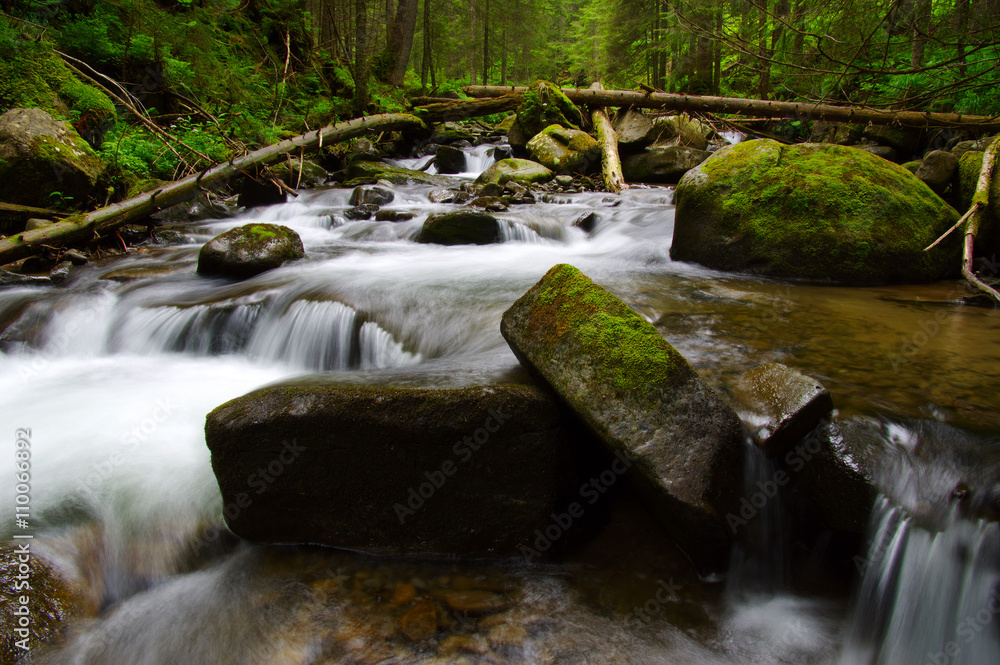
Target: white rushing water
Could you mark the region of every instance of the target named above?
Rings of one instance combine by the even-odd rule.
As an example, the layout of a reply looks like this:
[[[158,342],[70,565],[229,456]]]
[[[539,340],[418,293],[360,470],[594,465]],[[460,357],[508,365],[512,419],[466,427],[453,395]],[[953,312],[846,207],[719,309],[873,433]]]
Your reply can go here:
[[[305,191],[293,201],[186,228],[190,244],[79,269],[63,287],[0,290],[0,432],[32,429],[32,524],[42,552],[70,577],[90,577],[106,610],[101,618],[80,628],[49,662],[137,664],[368,662],[345,654],[325,661],[330,640],[343,642],[360,654],[362,638],[335,638],[322,631],[353,621],[347,607],[319,606],[299,577],[269,568],[258,548],[243,544],[236,553],[212,555],[208,566],[192,572],[192,543],[223,524],[221,500],[204,439],[204,418],[215,407],[261,386],[315,372],[362,380],[384,371],[431,384],[451,385],[497,381],[519,366],[498,331],[501,313],[555,264],[570,262],[632,304],[650,320],[687,314],[661,306],[648,294],[675,293],[677,308],[723,297],[744,306],[759,306],[754,283],[726,291],[720,274],[668,259],[674,213],[668,188],[636,188],[614,197],[603,194],[568,195],[503,212],[503,244],[455,247],[416,244],[414,238],[426,216],[451,207],[429,202],[430,186],[399,186],[388,208],[415,214],[412,220],[396,223],[346,220],[350,190]],[[657,611],[637,622],[594,606],[568,581],[570,568],[507,570],[521,590],[521,615],[549,621],[548,628],[527,630],[524,649],[511,662],[759,663],[919,663],[954,640],[962,652],[947,663],[999,662],[995,613],[979,621],[997,593],[997,525],[954,518],[940,534],[920,530],[885,498],[872,518],[869,563],[856,588],[857,602],[849,617],[840,601],[796,591],[790,579],[790,538],[782,498],[749,525],[746,549],[737,551],[727,593],[696,608],[712,630],[678,628]],[[309,258],[239,283],[195,275],[196,250],[208,237],[249,221],[282,223],[301,234]],[[674,342],[689,357],[750,354],[739,341],[719,337],[710,316]],[[775,474],[770,461],[749,450],[748,491]],[[470,174],[475,176],[492,159],[483,145],[469,152]],[[592,211],[600,217],[591,235],[573,226],[573,222]],[[7,539],[17,530],[9,510],[1,512],[0,532]],[[0,456],[0,473],[13,477],[13,455]],[[13,506],[14,486],[4,482],[0,500]],[[149,276],[121,278],[113,273],[150,268]],[[636,570],[654,589],[654,572]]]

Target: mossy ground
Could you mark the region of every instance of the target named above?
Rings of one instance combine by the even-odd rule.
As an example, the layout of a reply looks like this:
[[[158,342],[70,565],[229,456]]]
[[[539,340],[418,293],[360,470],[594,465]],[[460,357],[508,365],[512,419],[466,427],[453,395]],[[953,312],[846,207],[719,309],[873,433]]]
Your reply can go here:
[[[922,250],[957,219],[958,213],[903,167],[854,148],[824,144],[785,146],[768,139],[744,142],[710,159],[678,185],[677,198],[678,210],[673,255],[680,260],[695,260],[711,267],[772,275],[854,283],[934,281],[948,275],[957,248],[949,243],[928,254]],[[709,230],[687,237],[689,229],[700,225]]]

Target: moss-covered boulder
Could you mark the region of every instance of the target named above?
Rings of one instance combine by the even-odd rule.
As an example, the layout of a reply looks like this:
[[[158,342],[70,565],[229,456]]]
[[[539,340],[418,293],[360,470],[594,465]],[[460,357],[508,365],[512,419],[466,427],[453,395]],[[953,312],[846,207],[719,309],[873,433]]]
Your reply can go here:
[[[960,249],[957,236],[927,253],[922,250],[958,220],[958,213],[906,169],[854,148],[827,144],[782,145],[772,140],[753,140],[722,149],[683,177],[674,195],[677,206],[671,256],[675,260],[696,262],[716,269],[782,277],[856,284],[930,282],[954,273]]]
[[[13,109],[0,116],[0,200],[12,203],[43,207],[54,203],[80,206],[92,196],[99,177],[104,173],[105,164],[68,123],[54,120],[46,111],[33,109]]]
[[[354,161],[348,166],[347,173],[348,180],[345,184],[352,187],[367,184],[374,184],[379,180],[385,180],[393,184],[407,184],[412,183],[445,186],[452,184],[453,180],[443,176],[428,174],[420,171],[394,166],[380,162],[368,161]]]
[[[679,182],[683,175],[703,162],[712,154],[704,150],[681,146],[655,147],[622,158],[623,175],[627,182],[646,183],[675,184]]]
[[[958,167],[958,159],[952,152],[941,150],[930,151],[925,157],[914,175],[926,184],[937,194],[943,194],[945,190],[952,182],[955,177]]]
[[[731,533],[726,524],[726,514],[736,510],[743,486],[744,447],[742,425],[733,411],[700,379],[685,359],[643,317],[570,265],[557,265],[503,314],[500,331],[523,365],[542,378],[584,421],[614,455],[620,455],[632,468],[632,476],[657,518],[703,573],[724,569],[728,559]]]
[[[502,242],[500,223],[493,215],[473,210],[459,210],[454,212],[431,215],[425,222],[417,238],[418,242],[423,243],[447,245],[465,245],[472,244],[481,245]]]
[[[550,82],[541,80],[533,82],[525,92],[523,100],[516,112],[518,126],[525,136],[529,140],[545,128],[554,124],[573,129],[579,129],[582,124],[582,115],[580,111],[558,87]]]
[[[585,132],[556,125],[550,125],[533,137],[527,145],[528,152],[534,160],[554,172],[561,173],[589,173],[601,167],[601,147],[595,139]]]
[[[199,254],[197,271],[201,274],[229,276],[244,279],[278,267],[288,261],[303,258],[305,254],[301,240],[296,232],[286,226],[257,223],[234,228],[217,236],[203,246]]]
[[[510,182],[522,184],[543,183],[548,182],[556,175],[553,171],[534,161],[514,158],[499,160],[476,178],[476,184],[487,184],[492,183],[503,186]]]
[[[223,497],[227,524],[236,534],[254,541],[285,543],[315,543],[386,554],[511,555],[532,544],[578,489],[563,412],[551,394],[527,385],[494,385],[455,389],[331,386],[272,387],[256,391],[221,406],[207,416],[206,440]]]
[[[980,222],[980,228],[977,237],[977,253],[986,256],[1000,253],[1000,178],[994,173],[988,197],[988,205],[984,215]],[[971,150],[963,153],[959,159],[957,174],[957,199],[960,211],[965,212],[971,207],[974,194],[977,186],[984,155],[982,151]]]

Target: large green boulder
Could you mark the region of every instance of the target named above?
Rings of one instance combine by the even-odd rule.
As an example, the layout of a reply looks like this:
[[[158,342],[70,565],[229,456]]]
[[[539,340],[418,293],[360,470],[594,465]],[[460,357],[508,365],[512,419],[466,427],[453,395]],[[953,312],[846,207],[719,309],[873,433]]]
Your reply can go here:
[[[615,456],[625,460],[650,509],[703,574],[723,570],[728,562],[731,530],[727,527],[727,515],[736,512],[742,492],[745,448],[741,423],[735,413],[700,379],[682,355],[669,344],[649,322],[571,265],[556,265],[502,315],[501,332],[522,364],[544,380],[574,410]]]
[[[367,184],[374,184],[379,180],[385,180],[393,184],[406,184],[413,183],[440,186],[447,186],[454,183],[449,177],[425,173],[421,171],[394,166],[380,162],[363,160],[353,162],[348,166],[347,173],[348,180],[345,184],[352,187]]]
[[[578,491],[565,415],[552,395],[531,385],[498,385],[445,389],[323,385],[267,387],[226,403],[208,414],[205,431],[213,468],[222,493],[227,525],[239,536],[259,542],[322,544],[382,554],[515,555],[532,546],[555,514],[562,514]]]
[[[507,158],[493,164],[477,178],[476,183],[481,184],[493,183],[503,186],[509,182],[513,182],[522,184],[541,183],[547,182],[555,176],[554,172],[541,164],[530,160],[511,158]]]
[[[78,207],[94,194],[94,189],[105,168],[105,164],[71,126],[64,122],[54,120],[46,111],[36,108],[24,109],[11,109],[0,117],[0,200],[11,203],[41,207],[56,205],[70,205]]]
[[[580,111],[558,87],[549,82],[540,80],[531,84],[525,93],[522,103],[516,111],[518,127],[529,140],[548,126],[555,124],[578,130],[582,123],[582,115]]]
[[[532,158],[547,168],[558,173],[589,173],[600,168],[601,160],[601,148],[598,142],[588,134],[580,130],[566,128],[559,125],[550,125],[533,137],[527,144],[527,148]]]
[[[418,243],[449,245],[465,245],[472,244],[481,245],[501,242],[502,238],[499,220],[490,215],[479,211],[463,209],[453,212],[430,215],[425,222],[417,238]]]
[[[958,213],[906,169],[859,149],[829,144],[784,145],[772,140],[753,140],[722,149],[682,178],[675,193],[676,213],[671,255],[674,260],[696,262],[711,268],[770,276],[856,284],[931,282],[950,276],[958,265],[959,239],[957,234],[928,253],[923,250],[958,220]]]
[[[288,261],[303,258],[305,254],[301,240],[296,232],[287,227],[273,224],[255,223],[235,228],[217,236],[203,246],[199,254],[197,272],[201,274],[229,276],[244,279],[278,267]]]

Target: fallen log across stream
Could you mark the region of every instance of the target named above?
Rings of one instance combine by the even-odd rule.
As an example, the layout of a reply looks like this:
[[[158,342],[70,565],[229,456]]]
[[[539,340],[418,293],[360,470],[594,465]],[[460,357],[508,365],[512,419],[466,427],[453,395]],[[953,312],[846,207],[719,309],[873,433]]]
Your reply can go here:
[[[60,247],[75,243],[87,242],[122,225],[139,220],[158,210],[192,199],[202,192],[219,188],[234,178],[247,175],[249,171],[275,163],[296,150],[301,154],[317,150],[322,147],[374,132],[426,128],[424,121],[414,115],[404,114],[379,114],[334,124],[260,149],[133,198],[91,212],[78,214],[44,228],[20,233],[0,239],[0,266],[36,254],[45,247]]]
[[[912,127],[958,127],[983,131],[1000,131],[1000,118],[956,113],[945,113],[914,111],[895,111],[821,104],[661,93],[652,93],[633,91],[562,88],[563,93],[575,104],[596,107],[622,107],[651,108],[694,113],[714,113],[776,118],[780,117],[880,125],[895,124]],[[464,87],[466,94],[476,98],[490,98],[524,94],[527,88],[512,86],[475,86]]]

